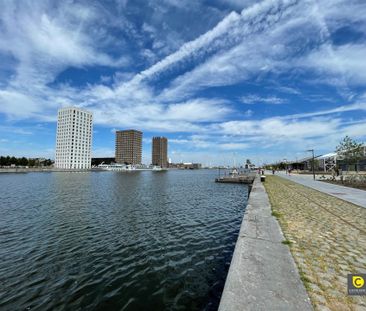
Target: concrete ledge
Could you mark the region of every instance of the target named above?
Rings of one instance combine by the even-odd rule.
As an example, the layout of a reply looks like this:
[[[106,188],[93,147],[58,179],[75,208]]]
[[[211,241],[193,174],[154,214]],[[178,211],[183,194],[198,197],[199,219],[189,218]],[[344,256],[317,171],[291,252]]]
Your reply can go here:
[[[281,243],[284,239],[282,232],[277,221],[271,214],[271,207],[264,187],[257,176],[254,182],[236,245],[218,311],[269,310],[313,310],[311,303],[301,280],[296,266],[288,246]]]
[[[48,173],[51,172],[85,172],[92,171],[92,169],[67,169],[47,168],[1,168],[0,171],[0,173],[23,173],[42,172]]]

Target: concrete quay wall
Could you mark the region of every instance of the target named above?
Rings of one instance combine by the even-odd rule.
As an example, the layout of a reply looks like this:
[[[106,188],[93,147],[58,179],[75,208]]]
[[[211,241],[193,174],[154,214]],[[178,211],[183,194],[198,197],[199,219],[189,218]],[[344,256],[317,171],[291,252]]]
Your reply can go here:
[[[271,214],[271,207],[264,187],[257,176],[254,182],[243,219],[241,227],[219,307],[219,311],[268,310],[313,310],[309,297],[300,278],[299,273],[288,246],[281,243],[284,237],[277,221]]]
[[[78,169],[65,169],[47,168],[1,168],[0,171],[0,173],[22,173],[41,172],[84,172],[91,171],[91,169],[82,169],[84,170]]]

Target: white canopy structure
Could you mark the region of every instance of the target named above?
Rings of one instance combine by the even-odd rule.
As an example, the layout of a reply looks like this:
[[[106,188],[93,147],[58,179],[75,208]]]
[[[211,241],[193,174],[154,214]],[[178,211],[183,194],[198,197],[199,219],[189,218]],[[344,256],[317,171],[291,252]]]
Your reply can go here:
[[[337,160],[337,153],[330,153],[323,155],[316,158],[319,162],[319,166],[324,169],[324,172],[331,171],[331,170],[336,168]]]

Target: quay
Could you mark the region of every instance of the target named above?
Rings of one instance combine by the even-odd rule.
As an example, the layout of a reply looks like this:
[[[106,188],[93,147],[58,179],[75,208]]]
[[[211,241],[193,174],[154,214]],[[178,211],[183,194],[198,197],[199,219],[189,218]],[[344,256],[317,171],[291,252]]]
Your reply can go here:
[[[47,168],[1,168],[0,170],[0,174],[3,173],[23,173],[42,172],[46,172],[44,173],[51,172],[85,172],[90,171],[95,169],[67,169]]]
[[[347,273],[366,273],[366,221],[366,211],[364,203],[365,192],[356,192],[364,198],[355,204],[350,198],[354,189],[333,185],[329,188],[327,184],[304,177],[284,176],[280,173],[278,177],[270,175],[261,183],[259,175],[254,181],[244,216],[219,306],[219,311],[268,310],[366,310],[366,301],[364,296],[349,296],[347,292]]]
[[[222,176],[221,177],[219,172],[219,177],[215,179],[215,182],[220,183],[236,183],[252,185],[256,176],[256,172],[247,172],[249,171],[244,172],[240,172],[235,169],[232,171],[227,175]]]
[[[248,176],[242,175],[244,176],[230,177],[223,177],[217,178],[216,177],[215,182],[220,183],[234,183],[247,184],[251,185],[253,183],[255,176]]]
[[[258,176],[254,181],[235,248],[232,260],[219,306],[219,311],[268,310],[312,310],[312,306],[294,261],[287,245],[282,244],[284,237],[277,221],[271,214],[271,207],[265,189]]]

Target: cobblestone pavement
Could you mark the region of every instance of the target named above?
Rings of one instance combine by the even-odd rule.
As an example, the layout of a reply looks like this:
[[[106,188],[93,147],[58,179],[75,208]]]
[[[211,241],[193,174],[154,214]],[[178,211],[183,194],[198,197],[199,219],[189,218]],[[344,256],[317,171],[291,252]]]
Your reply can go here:
[[[277,174],[282,177],[319,191],[336,197],[349,202],[366,208],[366,191],[364,190],[347,187],[340,185],[333,184],[318,180],[314,181],[312,175],[299,174],[295,174],[287,175],[283,172],[278,172]],[[319,178],[319,175],[316,176]]]
[[[347,310],[366,311],[366,296],[347,296],[347,273],[366,273],[366,209],[279,177],[273,176],[268,176],[265,183],[265,187],[269,197],[274,216],[278,218],[280,224],[298,268],[315,310]]]

